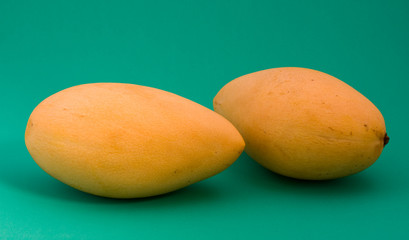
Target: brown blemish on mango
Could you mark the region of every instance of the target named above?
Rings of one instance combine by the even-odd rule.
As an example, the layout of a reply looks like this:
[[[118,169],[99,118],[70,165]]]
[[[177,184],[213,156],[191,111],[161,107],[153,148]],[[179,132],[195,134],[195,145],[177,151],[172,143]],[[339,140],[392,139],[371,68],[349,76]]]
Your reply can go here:
[[[386,132],[383,141],[384,139],[384,146],[385,146],[389,143],[390,139],[390,138],[387,134]]]

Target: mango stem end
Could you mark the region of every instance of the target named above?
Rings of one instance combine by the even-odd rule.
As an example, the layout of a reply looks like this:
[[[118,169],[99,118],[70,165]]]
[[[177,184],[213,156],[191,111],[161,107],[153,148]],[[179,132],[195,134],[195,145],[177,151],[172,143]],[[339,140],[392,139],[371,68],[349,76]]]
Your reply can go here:
[[[385,133],[384,140],[384,147],[387,145],[390,139],[390,137],[386,134],[388,133]]]

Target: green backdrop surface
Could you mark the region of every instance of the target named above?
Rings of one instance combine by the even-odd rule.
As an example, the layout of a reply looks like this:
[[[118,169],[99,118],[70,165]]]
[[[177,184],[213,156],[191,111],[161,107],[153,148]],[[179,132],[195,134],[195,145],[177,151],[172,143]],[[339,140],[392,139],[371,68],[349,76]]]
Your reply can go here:
[[[0,239],[355,239],[409,239],[409,158],[407,142],[409,117],[409,78],[409,1],[402,1],[188,1],[67,1],[20,1],[2,0],[0,4],[0,81],[1,87],[0,150]],[[338,180],[319,182],[300,181],[278,176],[264,169],[244,154],[227,170],[216,176],[170,194],[146,199],[118,200],[97,197],[72,189],[49,176],[38,167],[27,152],[24,143],[25,126],[31,112],[38,103],[53,93],[74,85],[95,82],[127,82],[154,87],[176,93],[212,109],[212,99],[222,86],[236,77],[264,69],[285,66],[305,67],[323,71],[341,79],[362,93],[378,107],[384,116],[391,141],[375,164],[361,173]]]

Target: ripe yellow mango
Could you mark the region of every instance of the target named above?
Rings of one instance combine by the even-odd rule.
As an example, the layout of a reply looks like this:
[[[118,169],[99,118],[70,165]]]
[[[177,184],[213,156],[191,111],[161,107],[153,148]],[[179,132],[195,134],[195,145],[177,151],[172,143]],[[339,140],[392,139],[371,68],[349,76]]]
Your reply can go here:
[[[339,178],[362,171],[374,163],[378,158],[389,139],[386,133],[384,118],[378,109],[370,101],[357,91],[342,81],[325,73],[309,69],[289,67],[265,70],[242,76],[232,81],[222,88],[214,99],[214,109],[233,123],[242,135],[246,143],[246,153],[263,166],[277,173],[298,179],[319,180]]]
[[[212,176],[224,170],[234,162],[244,149],[244,142],[240,134],[231,123],[218,114],[198,104],[177,95],[157,89],[132,84],[110,83],[96,83],[76,86],[61,91],[47,98],[36,107],[29,118],[25,134],[26,145],[30,154],[39,166],[53,177],[79,190],[101,196],[116,198],[132,198],[158,195],[179,189]]]

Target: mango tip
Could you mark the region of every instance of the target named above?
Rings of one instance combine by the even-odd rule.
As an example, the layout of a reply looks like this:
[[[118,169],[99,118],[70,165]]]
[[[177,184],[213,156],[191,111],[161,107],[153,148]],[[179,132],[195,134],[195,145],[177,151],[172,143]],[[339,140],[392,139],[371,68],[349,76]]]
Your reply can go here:
[[[390,139],[390,138],[387,134],[386,132],[383,141],[384,139],[384,147],[387,145]]]

